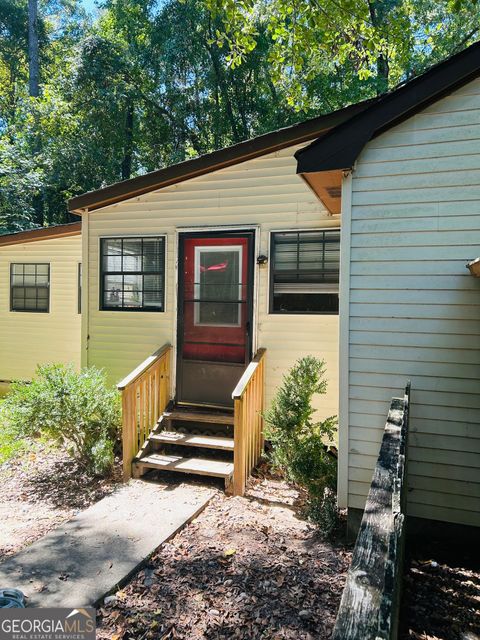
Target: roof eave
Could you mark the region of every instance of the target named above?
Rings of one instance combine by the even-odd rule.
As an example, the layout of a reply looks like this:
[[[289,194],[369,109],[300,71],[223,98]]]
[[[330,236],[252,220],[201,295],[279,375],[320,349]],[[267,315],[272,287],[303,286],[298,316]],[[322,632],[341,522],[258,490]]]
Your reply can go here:
[[[343,123],[332,129],[326,134],[295,154],[297,161],[297,174],[352,168],[359,154],[367,142],[375,136],[406,119],[453,90],[467,83],[480,74],[480,42],[453,57],[437,65],[425,73],[392,92],[381,97],[366,109]]]
[[[0,248],[6,246],[28,243],[44,240],[55,239],[79,235],[81,234],[81,222],[75,222],[62,225],[56,225],[49,227],[45,227],[17,232],[9,234],[0,235]]]
[[[372,100],[366,100],[331,113],[284,128],[193,159],[174,165],[74,197],[68,203],[71,212],[80,215],[86,210],[94,210],[190,179],[224,168],[305,142],[324,134],[347,118],[366,109]]]

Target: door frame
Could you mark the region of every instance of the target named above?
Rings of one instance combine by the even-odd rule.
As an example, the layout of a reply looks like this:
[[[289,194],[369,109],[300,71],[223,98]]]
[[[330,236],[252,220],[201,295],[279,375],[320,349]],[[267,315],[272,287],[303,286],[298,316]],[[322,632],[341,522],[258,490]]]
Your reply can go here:
[[[258,254],[260,238],[260,228],[258,224],[249,225],[234,225],[196,226],[176,227],[175,232],[176,237],[175,244],[175,275],[174,298],[174,316],[172,342],[173,346],[172,371],[172,393],[175,403],[177,399],[178,368],[179,356],[178,342],[179,330],[179,316],[180,304],[182,299],[179,290],[182,280],[180,276],[181,260],[180,243],[182,237],[217,235],[232,233],[251,233],[253,237],[251,254],[252,294],[252,307],[250,315],[251,321],[251,330],[250,347],[253,355],[258,348],[257,339],[258,315],[258,266],[256,260]]]

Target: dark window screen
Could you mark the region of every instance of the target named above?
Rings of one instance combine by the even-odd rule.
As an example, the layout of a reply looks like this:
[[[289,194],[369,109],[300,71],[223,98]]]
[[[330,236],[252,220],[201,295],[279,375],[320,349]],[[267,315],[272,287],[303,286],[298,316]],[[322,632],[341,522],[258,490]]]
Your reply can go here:
[[[340,229],[333,230],[277,232],[272,234],[271,249],[270,313],[338,313],[339,264],[340,260]]]

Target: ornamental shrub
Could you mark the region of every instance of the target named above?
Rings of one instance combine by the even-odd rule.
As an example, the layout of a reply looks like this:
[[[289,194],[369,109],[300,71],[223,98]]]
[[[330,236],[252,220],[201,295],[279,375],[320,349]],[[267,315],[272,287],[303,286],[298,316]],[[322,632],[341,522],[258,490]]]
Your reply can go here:
[[[0,465],[6,462],[22,451],[26,445],[24,438],[10,425],[6,417],[6,411],[4,398],[0,398]]]
[[[284,377],[283,381],[274,398],[271,407],[265,414],[265,437],[270,441],[272,448],[270,459],[274,466],[282,471],[288,480],[292,481],[303,487],[307,493],[307,514],[316,523],[325,535],[330,535],[336,525],[336,488],[337,466],[336,458],[329,454],[326,445],[333,440],[337,425],[337,416],[330,417],[323,421],[315,421],[312,401],[313,395],[326,393],[325,362],[312,356],[307,356],[299,360]]]
[[[38,366],[35,377],[30,383],[22,382],[13,382],[11,391],[4,401],[2,409],[3,417],[11,431],[24,436],[43,435],[66,447],[67,451],[88,472],[97,475],[107,475],[112,469],[114,458],[114,445],[118,435],[121,421],[120,398],[117,391],[107,386],[105,373],[94,367],[85,368],[78,374],[71,365],[55,364]]]

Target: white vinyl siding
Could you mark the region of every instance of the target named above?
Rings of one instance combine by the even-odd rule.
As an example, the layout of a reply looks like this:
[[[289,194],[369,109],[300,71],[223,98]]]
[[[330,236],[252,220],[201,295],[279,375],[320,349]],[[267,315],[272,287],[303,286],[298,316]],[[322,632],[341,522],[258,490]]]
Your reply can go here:
[[[153,351],[166,342],[176,343],[176,267],[177,233],[183,229],[228,226],[248,228],[260,227],[257,255],[269,255],[269,231],[274,230],[305,229],[338,227],[340,222],[329,215],[313,193],[296,174],[296,163],[293,154],[297,147],[258,158],[119,203],[88,214],[89,275],[88,346],[88,363],[106,367],[113,382],[117,382]],[[267,400],[271,398],[284,373],[300,356],[312,354],[326,359],[330,384],[328,393],[318,405],[323,416],[336,414],[338,402],[338,316],[270,315],[268,311],[268,284],[269,266],[257,267],[256,346],[267,348]],[[165,313],[158,314],[99,311],[99,244],[102,237],[138,235],[143,236],[166,234],[166,296]]]
[[[80,363],[81,317],[78,313],[78,265],[81,260],[81,235],[62,238],[55,238],[0,247],[0,380],[31,379],[37,365],[49,362],[73,363],[78,368]],[[18,311],[10,312],[10,265],[17,263],[41,263],[50,265],[50,301],[48,313],[35,313]]]
[[[390,397],[400,395],[408,377],[412,382],[411,420],[410,424],[408,513],[417,517],[480,526],[480,388],[478,382],[480,367],[480,281],[470,276],[465,264],[480,254],[480,80],[476,80],[371,141],[359,157],[352,181],[350,264],[350,290],[341,294],[349,296],[350,314],[348,334],[349,350],[348,506],[363,509],[378,451]]]

